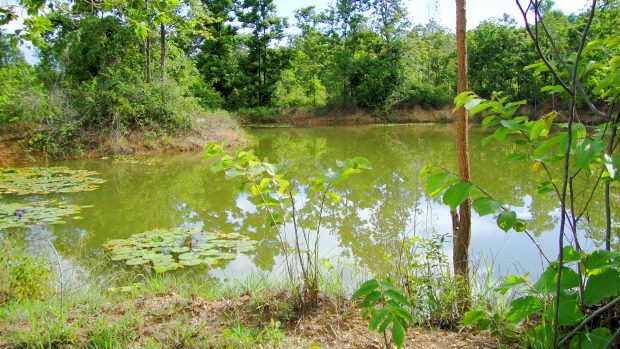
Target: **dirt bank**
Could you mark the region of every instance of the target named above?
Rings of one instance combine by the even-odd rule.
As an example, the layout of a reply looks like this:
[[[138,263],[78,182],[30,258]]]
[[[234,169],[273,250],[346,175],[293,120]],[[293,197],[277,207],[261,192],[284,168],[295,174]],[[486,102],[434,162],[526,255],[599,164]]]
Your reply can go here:
[[[453,111],[453,104],[448,104],[441,108],[425,109],[418,105],[406,105],[384,112],[369,108],[346,108],[326,107],[306,109],[271,110],[271,114],[263,119],[259,117],[249,118],[239,114],[239,118],[244,124],[255,125],[262,125],[276,123],[299,127],[346,125],[382,124],[391,123],[395,124],[412,123],[449,123],[455,121],[455,115]],[[562,123],[566,119],[561,115],[568,115],[566,106],[550,99],[535,106],[523,105],[514,115],[527,115],[532,121],[554,110],[559,112],[560,117],[555,120]],[[580,122],[589,125],[595,125],[606,121],[586,107],[581,107],[578,112]],[[475,123],[480,123],[487,114],[483,111],[470,119]]]
[[[320,108],[307,110],[299,109],[293,109],[283,112],[282,119],[287,121],[291,126],[314,126],[337,125],[373,124],[390,123],[435,123],[450,122],[454,121],[454,115],[451,106],[448,105],[440,109],[426,110],[419,106],[409,106],[396,109],[386,113],[382,113],[372,109],[362,108]]]
[[[74,155],[81,158],[96,158],[112,155],[138,155],[173,152],[200,151],[207,142],[225,143],[228,147],[235,148],[242,147],[249,143],[249,139],[246,133],[232,117],[224,114],[205,114],[197,117],[192,129],[180,131],[173,135],[160,135],[148,130],[133,131],[128,133],[121,133],[112,131],[90,132],[84,131],[81,138],[84,149],[81,155]],[[39,125],[21,124],[19,125],[6,125],[0,131],[0,167],[21,166],[44,161],[46,157],[42,153],[29,150],[28,142],[31,136],[43,130]]]

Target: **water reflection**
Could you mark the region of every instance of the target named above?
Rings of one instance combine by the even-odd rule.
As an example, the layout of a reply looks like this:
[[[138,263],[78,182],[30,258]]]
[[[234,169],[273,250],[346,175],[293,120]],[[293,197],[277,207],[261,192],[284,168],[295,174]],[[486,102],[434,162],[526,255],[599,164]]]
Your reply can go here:
[[[328,170],[338,160],[356,156],[365,156],[373,163],[373,170],[358,175],[336,188],[343,199],[339,203],[327,205],[321,231],[321,255],[335,259],[343,259],[376,270],[386,270],[389,266],[384,254],[395,251],[397,239],[403,235],[425,235],[451,232],[450,216],[446,206],[425,196],[418,178],[419,168],[430,163],[450,169],[456,169],[453,127],[449,125],[375,126],[292,129],[258,129],[250,131],[254,137],[253,148],[260,157],[285,164],[289,175],[299,187],[298,203],[309,203],[299,208],[302,214],[311,217],[316,214],[303,184],[298,181]],[[78,205],[96,205],[83,211],[83,220],[72,221],[65,225],[47,227],[62,255],[79,263],[99,253],[101,245],[106,241],[153,229],[198,224],[208,229],[242,233],[258,241],[257,249],[252,255],[242,256],[210,273],[215,276],[240,278],[252,270],[272,271],[281,267],[282,260],[275,230],[265,226],[263,218],[234,180],[225,180],[221,174],[212,174],[200,154],[161,155],[148,164],[114,163],[109,160],[66,162],[67,167],[97,170],[107,182],[94,192],[57,195],[62,199]],[[545,175],[519,163],[505,163],[504,158],[516,149],[514,143],[479,145],[485,135],[483,130],[474,127],[471,132],[471,163],[473,180],[495,197],[516,208],[520,218],[527,219],[543,249],[551,257],[555,256],[555,233],[558,217],[554,194],[536,195],[536,182]],[[505,274],[516,269],[535,272],[541,269],[540,258],[531,241],[519,233],[505,233],[497,228],[492,217],[481,218],[474,214],[472,228],[472,255],[495,258],[496,272]],[[594,214],[583,220],[586,233],[591,244],[603,235],[601,214]],[[602,199],[594,197],[592,212],[602,211]],[[26,234],[38,234],[37,229]]]

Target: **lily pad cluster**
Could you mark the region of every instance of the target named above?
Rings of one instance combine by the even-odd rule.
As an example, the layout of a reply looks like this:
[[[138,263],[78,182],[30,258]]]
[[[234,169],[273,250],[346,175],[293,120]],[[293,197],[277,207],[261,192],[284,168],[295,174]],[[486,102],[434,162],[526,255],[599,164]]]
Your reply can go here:
[[[256,242],[243,235],[236,233],[226,233],[214,231],[205,233],[200,227],[194,226],[192,227],[179,227],[167,230],[159,230],[149,231],[133,235],[126,239],[110,240],[103,246],[111,252],[111,259],[115,261],[123,261],[128,266],[141,265],[152,266],[156,272],[165,272],[187,266],[204,265],[214,266],[224,260],[235,259],[239,253],[253,251],[256,246]]]
[[[93,171],[83,170],[75,170],[64,167],[32,167],[30,168],[16,168],[0,169],[0,193],[20,195],[59,193],[65,193],[87,191],[91,191],[97,189],[105,180],[95,177],[98,173]]]
[[[66,217],[79,214],[85,206],[71,205],[57,202],[52,200],[30,203],[4,203],[0,205],[0,230],[12,228],[28,227],[41,224],[63,224]],[[74,217],[76,220],[79,216]]]

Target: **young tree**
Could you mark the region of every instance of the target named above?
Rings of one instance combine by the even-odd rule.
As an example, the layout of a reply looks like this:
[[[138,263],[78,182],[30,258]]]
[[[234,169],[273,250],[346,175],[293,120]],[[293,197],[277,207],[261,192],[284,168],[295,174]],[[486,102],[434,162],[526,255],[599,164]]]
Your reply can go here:
[[[460,204],[458,215],[455,209],[451,212],[454,238],[453,245],[453,254],[454,272],[458,282],[462,282],[463,292],[463,301],[462,308],[466,311],[469,307],[469,259],[468,252],[471,235],[471,202],[468,198]],[[456,0],[456,35],[457,57],[457,93],[468,91],[467,66],[466,16],[466,0]],[[456,117],[456,129],[458,161],[458,173],[462,181],[466,182],[470,182],[469,148],[468,141],[468,113],[466,109],[462,107],[457,110]]]

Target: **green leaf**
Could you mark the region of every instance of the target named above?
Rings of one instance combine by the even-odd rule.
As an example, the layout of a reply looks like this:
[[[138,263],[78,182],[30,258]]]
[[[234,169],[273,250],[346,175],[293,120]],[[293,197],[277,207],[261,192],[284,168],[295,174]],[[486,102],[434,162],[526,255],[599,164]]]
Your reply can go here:
[[[465,313],[463,319],[463,325],[468,326],[469,326],[473,325],[480,320],[486,318],[486,312],[482,310],[473,310]]]
[[[408,323],[413,323],[414,319],[411,313],[404,308],[402,307],[393,306],[389,308],[392,312],[392,313],[403,319]]]
[[[496,288],[496,291],[502,294],[504,294],[509,290],[514,288],[520,285],[526,284],[528,276],[530,275],[527,274],[523,276],[521,276],[511,275],[505,278],[503,282]]]
[[[501,202],[492,199],[488,197],[480,197],[473,200],[472,205],[474,209],[480,216],[484,216],[496,212],[501,206]]]
[[[375,279],[370,279],[363,283],[358,289],[352,296],[351,298],[352,300],[356,300],[356,299],[366,295],[373,291],[380,286],[379,282]]]
[[[372,169],[372,165],[370,161],[367,159],[363,157],[354,157],[353,160],[356,164],[357,162],[358,167],[362,169]]]
[[[504,162],[508,163],[511,162],[523,160],[525,159],[527,155],[524,153],[514,153],[516,154],[511,154],[504,159]]]
[[[489,319],[485,319],[487,318],[479,320],[476,324],[476,331],[483,331],[489,328],[489,327],[492,323],[493,322]]]
[[[564,263],[568,263],[581,261],[582,257],[572,246],[567,246],[563,248],[563,259]]]
[[[408,305],[410,304],[408,299],[403,295],[399,292],[395,290],[388,290],[384,292],[385,296],[386,296],[404,305]]]
[[[404,343],[404,331],[403,327],[399,321],[395,319],[393,322],[392,327],[392,338],[394,342],[398,348],[402,348]]]
[[[372,317],[369,321],[369,329],[375,331],[377,328],[381,322],[389,312],[390,310],[386,308],[377,311],[374,317]]]
[[[453,211],[457,207],[463,202],[468,199],[471,189],[474,188],[474,185],[470,183],[465,183],[461,182],[454,185],[449,188],[446,192],[443,197],[443,203],[449,205]]]
[[[605,147],[605,145],[603,141],[599,139],[587,139],[580,140],[577,145],[573,151],[573,159],[575,162],[576,167],[584,170],[590,172],[590,164]]]
[[[543,293],[548,293],[555,292],[556,288],[557,276],[557,266],[551,264],[532,287],[537,291]],[[567,267],[563,267],[561,279],[560,284],[560,289],[565,290],[573,288],[578,287],[580,283],[580,279],[575,271]]]
[[[549,94],[553,94],[560,93],[565,91],[563,87],[560,85],[552,85],[550,86],[545,86],[541,88],[541,92],[549,92]]]
[[[498,215],[497,220],[497,224],[500,228],[506,232],[512,228],[515,224],[517,220],[517,217],[516,212],[512,211],[503,211]]]
[[[341,199],[340,195],[337,194],[333,192],[329,192],[325,194],[332,198],[332,202],[334,203],[338,203]]]
[[[473,92],[469,91],[464,91],[457,95],[454,99],[455,107],[452,112],[454,112],[463,106],[470,100],[474,98],[476,98],[476,96]]]
[[[524,232],[526,229],[526,224],[524,220],[518,219],[517,220],[514,225],[513,228],[516,232]]]
[[[555,189],[551,181],[545,181],[538,186],[537,191],[538,194],[542,194],[555,191]]]
[[[500,127],[496,129],[496,130],[493,134],[495,140],[500,142],[505,140],[507,136],[510,132],[510,129],[505,127]]]
[[[586,259],[585,264],[586,269],[590,272],[597,269],[605,269],[614,267],[618,267],[620,263],[620,253],[616,252],[609,251],[603,250],[596,250],[589,254]]]
[[[284,223],[284,219],[282,215],[280,213],[276,212],[272,212],[272,214],[266,216],[265,219],[267,225],[270,226],[280,225]]]
[[[579,308],[579,304],[576,293],[568,296],[560,296],[559,321],[560,325],[565,326],[572,326],[577,324],[584,318],[584,314],[582,312]],[[546,315],[550,319],[554,317],[555,301],[553,301],[552,306],[547,309]]]
[[[616,156],[612,158],[609,154],[604,154],[604,163],[608,173],[609,173],[610,178],[614,180],[620,180],[620,156]]]
[[[529,337],[530,343],[530,347],[537,349],[547,349],[553,347],[554,335],[553,327],[550,322],[546,322],[534,327],[534,335]]]
[[[386,316],[381,324],[378,329],[377,332],[381,333],[385,332],[385,331],[391,322],[395,321],[395,320],[394,316],[390,313],[389,312],[387,316]]]
[[[216,157],[224,153],[223,147],[221,145],[213,143],[210,142],[205,145],[203,159],[210,159],[214,157]]]
[[[618,271],[614,269],[606,269],[601,273],[590,276],[587,283],[584,293],[584,300],[587,305],[591,306],[599,303],[604,299],[608,297],[617,296],[620,292],[620,275]]]
[[[511,306],[510,310],[507,315],[507,320],[514,323],[518,323],[524,320],[528,316],[542,310],[543,303],[539,298],[532,296],[527,296],[525,297],[517,298],[511,302]]]
[[[487,109],[491,107],[491,105],[486,103],[481,103],[476,106],[470,109],[469,111],[471,116],[474,116],[480,112]]]
[[[465,110],[466,108],[469,112],[472,108],[473,109],[479,105],[482,101],[482,99],[478,98],[472,98],[474,99],[470,99],[464,104]],[[470,113],[471,115],[471,112]]]
[[[604,349],[606,345],[611,339],[612,337],[610,329],[603,327],[599,327],[589,332],[587,331],[584,333],[576,334],[571,340],[569,345],[569,349],[581,349],[585,348],[590,349]]]
[[[549,161],[555,161],[559,159],[563,158],[567,140],[567,133],[558,133],[553,137],[539,144],[532,154],[534,159],[542,162]]]
[[[518,128],[518,123],[514,120],[501,120],[500,124],[507,128],[514,131],[515,130]]]
[[[426,187],[430,197],[433,197],[440,192],[446,188],[457,180],[451,173],[447,172],[440,172],[429,176],[426,182]]]
[[[373,307],[377,300],[381,299],[382,295],[381,292],[375,290],[367,294],[364,299],[361,305],[363,309],[364,308]]]

